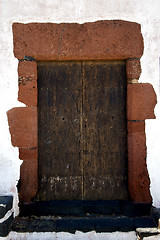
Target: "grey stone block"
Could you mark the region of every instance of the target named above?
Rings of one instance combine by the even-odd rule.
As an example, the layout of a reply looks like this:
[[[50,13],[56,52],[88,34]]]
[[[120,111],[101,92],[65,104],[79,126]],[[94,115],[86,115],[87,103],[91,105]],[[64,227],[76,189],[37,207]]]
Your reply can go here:
[[[10,232],[13,219],[13,213],[7,220],[1,223],[0,224],[0,237],[6,237],[9,233]]]
[[[12,208],[13,201],[13,197],[11,196],[0,196],[0,219],[4,217],[7,212]]]

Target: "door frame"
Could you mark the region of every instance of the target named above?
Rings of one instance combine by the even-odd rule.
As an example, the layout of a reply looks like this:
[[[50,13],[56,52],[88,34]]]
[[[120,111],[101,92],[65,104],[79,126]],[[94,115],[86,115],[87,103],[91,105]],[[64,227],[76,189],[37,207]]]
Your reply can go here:
[[[38,145],[37,122],[37,61],[55,61],[84,60],[126,60],[127,86],[127,106],[128,134],[128,189],[132,200],[136,202],[144,202],[148,203],[152,201],[149,189],[150,182],[146,165],[146,148],[145,125],[145,119],[150,119],[155,118],[154,109],[156,102],[156,96],[151,84],[137,83],[141,73],[140,60],[143,53],[143,39],[140,24],[134,22],[130,22],[119,20],[105,20],[83,24],[71,23],[63,23],[59,24],[51,23],[31,23],[27,24],[17,23],[13,23],[13,32],[14,54],[19,61],[18,67],[19,85],[18,100],[26,104],[26,107],[14,108],[8,111],[8,115],[9,127],[11,134],[12,145],[19,148],[19,158],[23,160],[20,171],[20,187],[19,192],[20,202],[31,202],[36,194],[38,186],[38,158],[37,149]]]

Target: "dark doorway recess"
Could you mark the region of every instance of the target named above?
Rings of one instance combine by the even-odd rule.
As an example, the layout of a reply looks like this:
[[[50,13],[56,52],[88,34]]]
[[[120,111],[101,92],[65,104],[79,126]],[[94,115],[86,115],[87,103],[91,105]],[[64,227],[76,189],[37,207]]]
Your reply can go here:
[[[58,62],[38,62],[38,147],[39,151],[38,156],[38,174],[39,178],[38,189],[36,200],[40,201],[61,200],[128,200],[127,183],[127,141],[126,118],[126,72],[125,61],[76,61],[64,62],[60,61]]]

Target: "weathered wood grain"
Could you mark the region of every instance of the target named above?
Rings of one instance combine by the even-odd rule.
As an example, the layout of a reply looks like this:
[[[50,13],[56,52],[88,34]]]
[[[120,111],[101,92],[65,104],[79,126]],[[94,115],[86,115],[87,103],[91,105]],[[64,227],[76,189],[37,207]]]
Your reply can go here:
[[[127,197],[126,181],[127,173],[127,154],[126,131],[126,106],[125,108],[126,90],[125,63],[121,62],[83,62],[83,131],[84,153],[83,159],[84,163],[84,199],[88,200],[90,199],[94,200],[103,199],[111,200],[120,199],[126,199]]]
[[[80,147],[81,136],[80,131],[81,85],[81,63],[76,63],[72,62],[68,63],[62,62],[51,62],[47,63],[38,63],[38,87],[39,91],[38,104],[39,112],[38,116],[39,126],[38,130],[39,148],[39,191],[38,195],[40,200],[63,199],[81,199],[82,197],[81,187],[82,183],[81,162]]]
[[[127,154],[126,131],[126,79],[125,62],[121,61],[88,61],[84,62],[42,62],[38,63],[38,103],[39,115],[38,119],[39,123],[38,133],[39,141],[39,190],[37,196],[38,200],[81,200],[104,200],[127,199]]]

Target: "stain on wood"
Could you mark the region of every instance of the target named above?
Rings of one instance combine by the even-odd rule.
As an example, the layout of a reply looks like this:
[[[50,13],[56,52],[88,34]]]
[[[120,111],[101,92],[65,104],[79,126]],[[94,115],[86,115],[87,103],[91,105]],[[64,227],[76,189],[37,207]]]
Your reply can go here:
[[[38,62],[38,114],[39,164],[39,187],[37,199],[42,200],[104,200],[127,199],[127,154],[126,131],[126,79],[125,62],[121,61],[87,61],[83,62]]]

